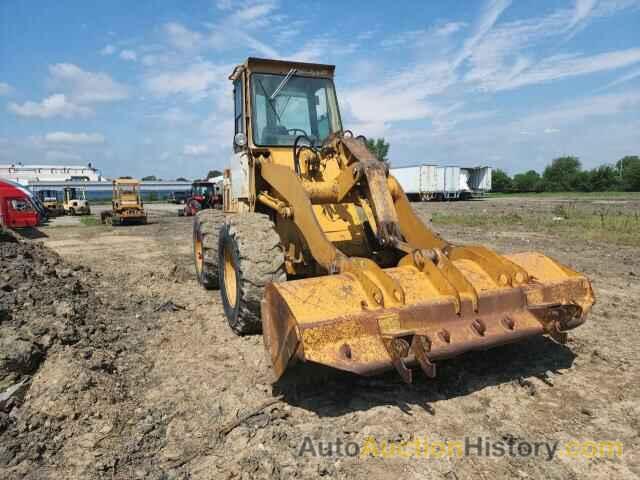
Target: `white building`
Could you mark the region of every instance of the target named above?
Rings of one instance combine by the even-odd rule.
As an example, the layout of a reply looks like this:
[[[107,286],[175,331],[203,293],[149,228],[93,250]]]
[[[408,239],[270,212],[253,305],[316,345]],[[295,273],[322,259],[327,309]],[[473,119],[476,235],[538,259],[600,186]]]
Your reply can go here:
[[[23,165],[19,163],[18,164],[0,165],[0,179],[6,179],[14,181],[24,185],[34,182],[63,181],[91,181],[95,182],[104,181],[99,171],[90,164],[86,166],[76,165],[69,166],[53,165]]]

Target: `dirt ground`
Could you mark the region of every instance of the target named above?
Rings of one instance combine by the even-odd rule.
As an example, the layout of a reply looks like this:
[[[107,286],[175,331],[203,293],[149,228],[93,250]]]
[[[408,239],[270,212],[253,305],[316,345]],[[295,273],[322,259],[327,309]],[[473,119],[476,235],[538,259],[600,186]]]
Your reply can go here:
[[[0,478],[110,479],[331,478],[385,479],[544,478],[639,478],[640,380],[636,363],[640,346],[640,251],[636,248],[601,243],[547,232],[448,225],[433,227],[451,242],[484,244],[501,252],[540,251],[589,276],[598,300],[586,324],[572,332],[566,346],[542,337],[438,363],[438,378],[431,380],[419,374],[413,385],[404,385],[395,372],[369,379],[336,374],[317,386],[272,386],[260,336],[236,337],[226,325],[218,292],[202,290],[195,281],[191,252],[191,219],[178,217],[169,209],[151,210],[150,225],[118,227],[80,225],[42,228],[42,237],[28,241],[43,244],[61,257],[52,261],[45,249],[26,250],[4,255],[0,283],[10,282],[8,270],[36,258],[44,280],[16,298],[13,320],[0,316],[0,326],[12,326],[15,337],[35,339],[22,358],[31,359],[0,388],[32,376],[23,399],[0,415]],[[352,457],[337,449],[336,441],[363,444],[368,437],[387,442],[481,439],[517,446],[523,442],[622,441],[622,458],[484,456],[411,458],[391,455],[387,458]],[[528,214],[542,209],[552,215],[555,200],[504,198],[469,202],[415,204],[426,221],[434,211]],[[299,455],[307,437],[310,445],[333,442],[333,456]],[[34,306],[43,304],[39,312],[62,324],[54,332],[35,328]],[[76,282],[63,304],[42,298],[64,288],[66,278]],[[232,423],[282,393],[283,397],[242,422]],[[640,211],[639,200],[629,200],[620,207]],[[582,200],[584,209],[595,208],[597,200]]]

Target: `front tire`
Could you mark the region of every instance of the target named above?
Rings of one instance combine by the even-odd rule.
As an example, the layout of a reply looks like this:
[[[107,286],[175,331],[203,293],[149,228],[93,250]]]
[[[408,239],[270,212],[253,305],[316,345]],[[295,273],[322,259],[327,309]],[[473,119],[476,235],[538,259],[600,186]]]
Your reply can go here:
[[[218,252],[221,296],[226,317],[230,327],[238,335],[259,333],[263,330],[260,313],[260,305],[266,285],[271,282],[281,282],[286,280],[283,249],[274,225],[268,215],[253,212],[231,216],[220,231]]]
[[[193,231],[193,236],[194,258],[196,274],[199,283],[206,289],[216,289],[219,285],[218,260],[218,239],[220,229],[224,222],[224,213],[210,210],[204,210],[197,213],[194,218]]]

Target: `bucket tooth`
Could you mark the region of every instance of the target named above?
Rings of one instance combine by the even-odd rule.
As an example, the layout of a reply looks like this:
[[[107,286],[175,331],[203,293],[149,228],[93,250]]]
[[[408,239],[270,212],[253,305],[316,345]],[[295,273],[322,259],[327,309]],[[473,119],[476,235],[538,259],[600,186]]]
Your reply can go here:
[[[431,362],[427,354],[431,347],[431,343],[429,339],[426,335],[415,335],[412,344],[412,350],[419,365],[427,377],[432,378],[436,378],[436,365]]]
[[[412,370],[407,367],[403,359],[408,355],[410,346],[406,339],[402,337],[389,336],[383,335],[382,338],[383,343],[391,359],[391,363],[406,384],[411,384],[413,379]]]

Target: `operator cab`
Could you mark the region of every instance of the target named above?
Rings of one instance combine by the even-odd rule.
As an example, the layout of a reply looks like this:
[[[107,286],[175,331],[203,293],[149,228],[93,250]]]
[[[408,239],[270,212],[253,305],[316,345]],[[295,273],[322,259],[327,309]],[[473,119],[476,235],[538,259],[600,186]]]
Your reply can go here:
[[[114,200],[117,204],[124,205],[134,205],[142,204],[140,193],[140,185],[137,180],[125,179],[119,179],[114,181]]]
[[[74,187],[65,187],[64,191],[66,198],[67,201],[76,200],[85,201],[86,199],[86,194],[84,189],[78,189]]]
[[[209,182],[194,182],[192,189],[192,197],[199,197],[206,198],[212,195],[214,191],[214,185]]]
[[[245,146],[247,142],[254,147],[293,147],[298,137],[304,137],[306,143],[318,146],[332,134],[341,131],[342,127],[333,80],[334,65],[325,65],[249,58],[245,64],[236,67],[230,78],[234,83],[235,127],[235,140],[236,151]]]

